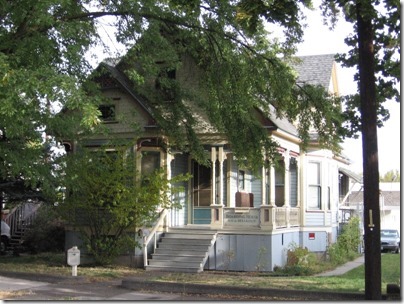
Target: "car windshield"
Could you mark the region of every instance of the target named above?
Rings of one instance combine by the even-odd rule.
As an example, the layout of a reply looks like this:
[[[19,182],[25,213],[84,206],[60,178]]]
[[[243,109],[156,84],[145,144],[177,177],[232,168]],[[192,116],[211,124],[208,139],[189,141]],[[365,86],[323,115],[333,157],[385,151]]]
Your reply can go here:
[[[387,237],[398,237],[398,232],[395,230],[381,230],[381,236],[384,237],[382,236]]]

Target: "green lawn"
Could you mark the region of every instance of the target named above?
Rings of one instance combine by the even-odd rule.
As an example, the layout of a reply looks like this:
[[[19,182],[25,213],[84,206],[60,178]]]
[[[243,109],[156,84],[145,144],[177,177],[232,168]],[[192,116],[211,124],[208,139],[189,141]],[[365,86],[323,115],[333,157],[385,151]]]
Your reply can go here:
[[[364,292],[365,285],[364,270],[364,265],[362,265],[341,276],[325,277],[304,276],[286,277],[280,277],[260,274],[230,273],[219,274],[213,275],[209,272],[203,272],[199,274],[169,274],[155,279],[163,281],[170,281],[186,283],[215,284],[269,288],[291,289],[319,291],[346,292]],[[382,254],[382,293],[386,293],[386,284],[391,283],[400,284],[400,254]]]
[[[215,272],[207,271],[197,274],[168,273],[164,275],[152,277],[148,272],[148,279],[164,281],[221,285],[244,286],[267,288],[272,288],[342,292],[364,292],[365,281],[364,278],[364,264],[341,276],[327,277],[302,276],[288,277],[271,276],[269,273]],[[64,275],[71,275],[71,267],[64,265],[64,254],[41,254],[34,256],[19,256],[21,257],[3,256],[0,257],[0,270],[9,271],[31,272]],[[139,276],[144,274],[144,270],[124,267],[89,267],[79,266],[78,271],[78,275],[87,277],[93,280],[108,280],[112,278],[118,278],[126,276],[135,275]],[[387,253],[382,255],[382,293],[386,293],[386,284],[391,283],[400,284],[400,254],[395,254]]]
[[[385,289],[386,284],[390,283],[394,283],[400,285],[400,276],[401,262],[400,255],[396,254],[386,253],[387,254],[382,254],[381,258],[382,266],[382,271],[381,275],[382,285]],[[344,279],[354,280],[360,278],[364,278],[365,274],[365,270],[364,265],[356,268],[341,276],[339,278]]]

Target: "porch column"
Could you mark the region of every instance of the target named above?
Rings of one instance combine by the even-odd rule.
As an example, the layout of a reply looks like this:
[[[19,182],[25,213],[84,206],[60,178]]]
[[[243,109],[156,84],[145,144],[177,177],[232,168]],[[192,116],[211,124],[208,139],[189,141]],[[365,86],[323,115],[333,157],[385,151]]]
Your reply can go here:
[[[216,147],[211,147],[211,154],[212,170],[211,185],[212,183],[211,194],[211,205],[217,204],[216,203],[216,159],[217,161]]]
[[[261,191],[262,195],[261,200],[261,206],[267,205],[266,204],[266,193],[267,195],[266,187],[267,181],[266,170],[265,166],[262,166],[261,173]]]
[[[286,151],[284,155],[284,164],[285,168],[284,175],[285,173],[284,180],[284,198],[285,200],[284,207],[290,207],[290,171],[289,173],[290,165],[290,160],[289,151]]]
[[[300,158],[298,157],[295,158],[296,162],[297,180],[297,203],[296,207],[300,207],[301,205],[301,195],[300,191],[301,189],[301,185],[300,181],[301,179],[300,166]]]
[[[173,155],[170,153],[166,153],[166,165],[165,167],[167,171],[167,176],[169,180],[170,181],[172,177],[172,175],[171,164],[175,157],[175,155]],[[168,229],[168,227],[171,227],[171,223],[170,219],[172,214],[171,209],[170,207],[168,210],[167,208],[168,215],[167,215],[165,220],[166,222],[166,229]],[[171,204],[173,199],[171,192],[171,188],[172,186],[171,182],[169,182],[169,186],[170,198]]]
[[[212,172],[212,184],[211,209],[211,226],[217,228],[223,228],[223,205],[222,203],[223,199],[222,190],[223,184],[222,186],[223,180],[223,147],[219,147],[217,152],[216,147],[212,147],[211,150]],[[216,196],[216,162],[219,161],[219,182]]]
[[[264,168],[262,172],[263,174],[263,180],[262,184],[263,192],[263,198],[262,203],[260,207],[260,226],[262,230],[272,230],[276,228],[275,215],[275,208],[276,210],[275,201],[275,169],[273,165],[272,165],[267,169]],[[267,190],[266,183],[269,182],[269,203],[266,202]],[[266,170],[269,170],[269,181],[267,181],[267,177]]]
[[[290,159],[289,150],[286,150],[284,154],[284,169],[285,167],[284,175],[285,173],[284,180],[284,197],[285,201],[284,205],[286,217],[286,226],[290,228]]]
[[[218,148],[218,152],[219,170],[219,187],[218,191],[219,199],[218,204],[220,205],[224,205],[223,200],[223,165],[225,154],[224,156],[223,146],[222,146]]]

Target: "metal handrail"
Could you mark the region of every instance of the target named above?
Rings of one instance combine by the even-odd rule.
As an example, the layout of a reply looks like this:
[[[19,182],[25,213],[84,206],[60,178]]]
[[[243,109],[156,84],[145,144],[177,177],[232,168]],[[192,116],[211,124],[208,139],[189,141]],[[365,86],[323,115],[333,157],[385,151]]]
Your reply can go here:
[[[164,223],[165,223],[165,227],[167,230],[168,226],[166,222],[168,211],[167,209],[163,209],[160,214],[160,216],[156,223],[148,235],[143,235],[143,249],[144,267],[148,266],[147,248],[148,245],[154,236],[154,252],[157,246],[157,238],[156,233],[160,226]]]

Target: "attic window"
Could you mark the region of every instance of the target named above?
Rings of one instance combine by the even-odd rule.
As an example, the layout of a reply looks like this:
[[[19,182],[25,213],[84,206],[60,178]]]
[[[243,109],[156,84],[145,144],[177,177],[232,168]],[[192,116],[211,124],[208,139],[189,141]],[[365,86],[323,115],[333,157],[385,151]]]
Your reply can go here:
[[[115,122],[116,120],[116,110],[115,105],[100,105],[99,108],[100,113],[101,111],[100,119],[104,122]]]

